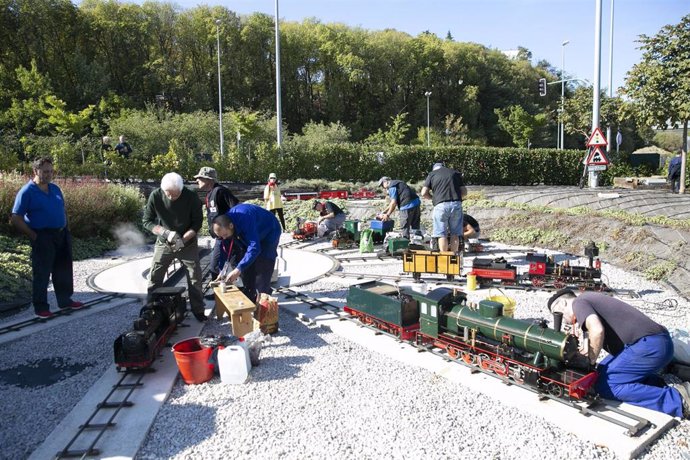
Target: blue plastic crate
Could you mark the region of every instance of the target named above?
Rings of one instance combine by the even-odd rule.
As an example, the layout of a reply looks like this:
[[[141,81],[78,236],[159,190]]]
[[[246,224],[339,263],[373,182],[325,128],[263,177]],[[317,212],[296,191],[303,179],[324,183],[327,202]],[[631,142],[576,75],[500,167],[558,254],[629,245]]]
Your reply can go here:
[[[381,221],[377,220],[374,220],[370,221],[370,228],[373,230],[391,231],[394,227],[394,222],[393,220]]]

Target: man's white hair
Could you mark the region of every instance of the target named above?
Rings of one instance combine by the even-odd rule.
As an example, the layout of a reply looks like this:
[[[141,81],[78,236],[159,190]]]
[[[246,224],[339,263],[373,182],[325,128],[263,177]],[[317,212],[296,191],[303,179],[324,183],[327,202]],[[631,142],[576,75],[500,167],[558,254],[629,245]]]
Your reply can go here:
[[[171,190],[182,191],[184,184],[183,178],[178,174],[173,172],[165,174],[161,180],[161,189],[165,191],[173,191]]]

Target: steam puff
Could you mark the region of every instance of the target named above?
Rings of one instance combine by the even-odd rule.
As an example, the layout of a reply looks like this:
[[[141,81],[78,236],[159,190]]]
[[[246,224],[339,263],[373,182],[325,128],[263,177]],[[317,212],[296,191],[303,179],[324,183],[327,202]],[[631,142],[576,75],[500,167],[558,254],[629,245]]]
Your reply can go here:
[[[145,245],[146,242],[144,234],[137,229],[136,226],[130,223],[123,223],[125,224],[120,224],[115,227],[112,232],[118,243],[118,249],[115,251],[120,255],[124,256],[135,255],[141,251],[141,247]]]

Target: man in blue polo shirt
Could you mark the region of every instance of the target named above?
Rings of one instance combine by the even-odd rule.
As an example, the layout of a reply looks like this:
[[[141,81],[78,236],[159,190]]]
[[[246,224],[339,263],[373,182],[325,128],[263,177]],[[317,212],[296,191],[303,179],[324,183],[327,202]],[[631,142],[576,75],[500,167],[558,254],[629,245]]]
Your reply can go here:
[[[396,208],[399,208],[401,232],[403,237],[409,239],[411,229],[420,229],[421,208],[420,210],[421,201],[415,191],[404,182],[399,180],[393,180],[387,176],[383,176],[379,181],[379,186],[386,189],[391,200],[387,208],[382,215],[382,220],[387,221]]]
[[[234,283],[241,275],[247,291],[251,293],[255,292],[271,294],[271,279],[277,255],[277,249],[282,229],[278,220],[271,212],[252,204],[241,203],[233,207],[226,213],[215,217],[213,221],[213,232],[222,239],[236,238],[246,247],[246,251],[236,268],[227,275],[226,282]],[[255,295],[248,295],[249,299],[254,299]]]
[[[34,178],[22,187],[15,198],[11,219],[13,225],[30,239],[33,282],[32,287],[32,300],[36,317],[47,318],[53,316],[47,298],[47,289],[51,275],[59,309],[79,309],[83,307],[82,303],[72,301],[73,287],[72,254],[71,236],[68,229],[63,195],[59,187],[51,182],[54,171],[51,158],[44,157],[34,161],[33,166]]]

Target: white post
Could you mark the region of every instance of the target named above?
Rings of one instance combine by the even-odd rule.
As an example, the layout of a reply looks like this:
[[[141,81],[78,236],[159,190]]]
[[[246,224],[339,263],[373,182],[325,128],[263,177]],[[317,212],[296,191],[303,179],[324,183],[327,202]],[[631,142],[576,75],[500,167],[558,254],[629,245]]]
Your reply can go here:
[[[430,97],[432,93],[432,92],[428,91],[424,93],[427,99],[427,146],[430,147]]]
[[[221,22],[220,18],[215,21],[217,28],[217,55],[218,77],[218,94],[219,116],[219,128],[220,150],[220,154],[222,158],[224,155],[224,143],[223,138],[222,115],[223,110],[222,107],[221,82],[221,71],[220,52],[219,29]]]
[[[564,148],[564,123],[563,119],[564,111],[564,99],[565,77],[565,70],[564,65],[565,57],[565,47],[569,44],[569,40],[562,41],[562,56],[561,79],[562,86],[561,101],[561,112],[559,117],[560,121],[559,126],[560,145],[560,149],[563,150]]]
[[[613,80],[612,82],[613,74],[613,49],[614,27],[614,6],[615,0],[611,0],[610,21],[610,28],[609,51],[609,70],[608,93],[608,97],[611,98],[613,97]],[[612,148],[611,129],[610,122],[607,126],[606,134],[606,138],[608,143],[606,148],[607,152],[611,152]]]
[[[600,119],[600,87],[601,65],[601,18],[602,0],[595,0],[595,26],[594,49],[594,69],[593,98],[592,121],[592,132],[599,127]],[[589,186],[595,189],[598,185],[598,172],[592,170],[589,174]]]
[[[279,150],[282,145],[282,119],[281,96],[281,85],[280,62],[280,44],[279,21],[279,0],[275,0],[275,43],[276,65],[276,105],[277,127],[277,143]]]

